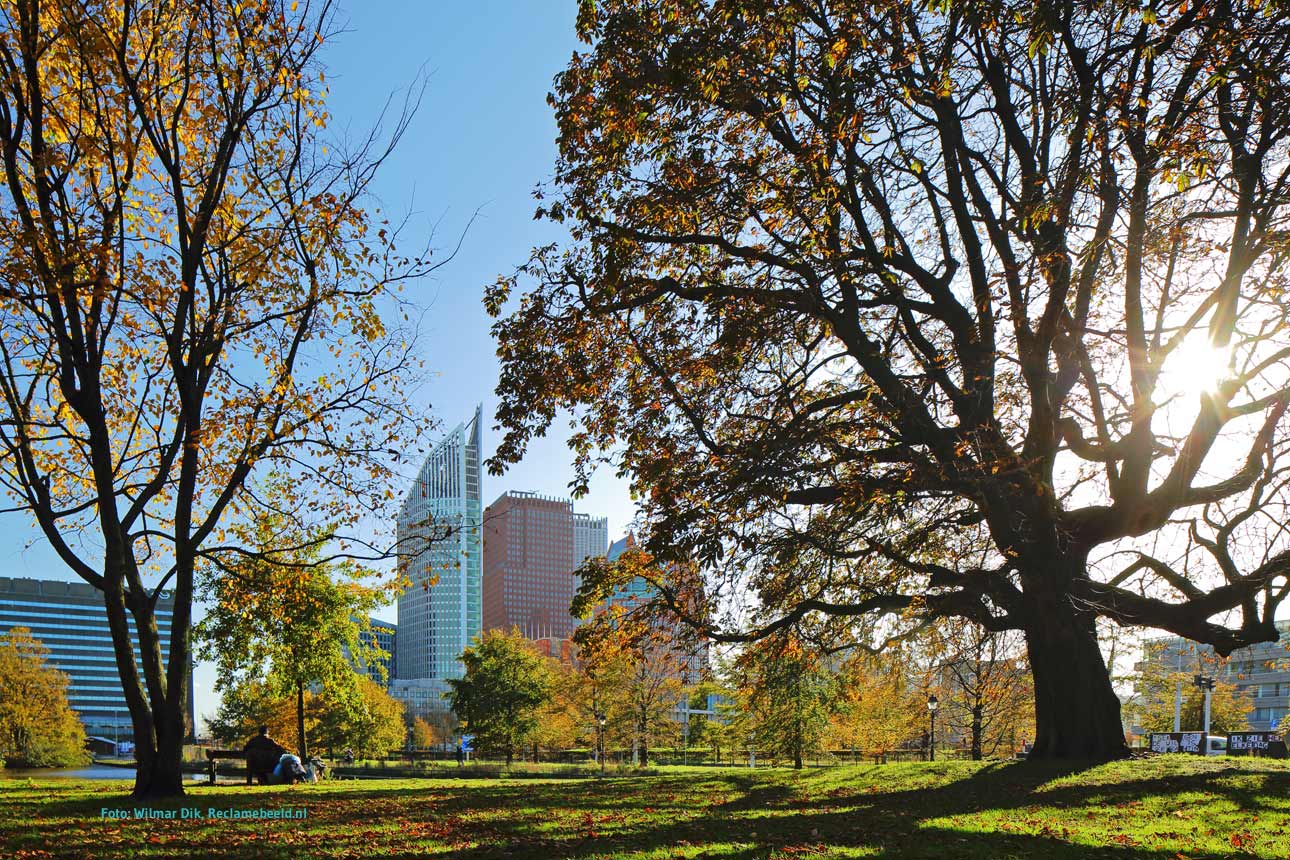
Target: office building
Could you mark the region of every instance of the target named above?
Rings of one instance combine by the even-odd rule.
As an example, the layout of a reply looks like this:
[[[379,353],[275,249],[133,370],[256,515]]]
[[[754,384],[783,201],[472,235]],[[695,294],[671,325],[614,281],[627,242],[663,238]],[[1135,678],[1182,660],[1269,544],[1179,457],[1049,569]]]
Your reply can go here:
[[[598,611],[621,607],[623,611],[629,611],[632,607],[652,599],[655,593],[653,588],[643,577],[635,577],[619,587],[601,604]],[[627,551],[637,547],[634,535],[630,534],[614,542],[609,548],[605,557],[611,562],[615,561]]]
[[[66,674],[70,681],[67,693],[70,705],[80,718],[88,735],[120,740],[132,739],[133,729],[114,654],[111,634],[102,594],[87,583],[0,577],[0,636],[15,627],[24,627],[50,651],[46,662]],[[163,660],[169,660],[170,630],[174,601],[172,592],[162,592],[157,601],[155,613]],[[188,730],[194,725],[192,675],[189,671]],[[140,659],[137,635],[129,619],[136,661]]]
[[[1281,634],[1280,641],[1260,643],[1233,651],[1225,663],[1219,661],[1212,647],[1177,637],[1165,637],[1149,640],[1143,646],[1143,662],[1138,664],[1139,671],[1148,663],[1155,663],[1167,671],[1181,673],[1189,678],[1196,673],[1209,675],[1224,683],[1235,685],[1238,691],[1250,698],[1253,708],[1247,716],[1250,731],[1275,731],[1290,711],[1290,621],[1278,621],[1275,626]]]
[[[580,565],[588,558],[606,556],[609,544],[608,535],[608,521],[607,517],[595,518],[587,514],[573,512],[573,538],[575,567]]]
[[[528,638],[568,638],[578,623],[569,613],[576,588],[574,515],[571,502],[527,492],[507,492],[485,509],[484,524],[483,620],[485,629],[509,630],[516,627]]]
[[[368,629],[359,631],[359,638],[366,645],[373,645],[385,652],[385,656],[368,663],[350,659],[356,670],[364,674],[375,683],[388,688],[395,677],[396,645],[397,625],[370,617]]]
[[[397,523],[400,563],[411,585],[398,600],[394,674],[397,681],[426,681],[417,687],[447,690],[446,679],[462,676],[461,652],[471,644],[482,628],[481,440],[482,410],[478,406],[472,418],[452,430],[428,455],[402,505]],[[390,689],[393,694],[407,685],[394,684]]]

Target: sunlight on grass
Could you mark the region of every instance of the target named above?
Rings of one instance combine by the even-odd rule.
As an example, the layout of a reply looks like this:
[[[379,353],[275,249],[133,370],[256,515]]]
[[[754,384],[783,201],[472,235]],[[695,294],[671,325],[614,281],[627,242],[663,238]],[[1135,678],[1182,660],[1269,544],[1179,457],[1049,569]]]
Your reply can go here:
[[[409,779],[339,782],[297,787],[195,786],[187,797],[156,806],[244,809],[304,806],[308,820],[297,822],[210,821],[101,821],[100,807],[131,807],[125,783],[0,781],[0,856],[25,858],[208,857],[227,860],[428,856],[458,860],[565,857],[581,860],[654,860],[664,858],[827,858],[872,857],[918,860],[1006,858],[1160,860],[1205,857],[1290,857],[1290,767],[1280,762],[1188,759],[1179,755],[1078,769],[1041,763],[913,763],[806,770],[748,769],[703,770],[604,780]]]

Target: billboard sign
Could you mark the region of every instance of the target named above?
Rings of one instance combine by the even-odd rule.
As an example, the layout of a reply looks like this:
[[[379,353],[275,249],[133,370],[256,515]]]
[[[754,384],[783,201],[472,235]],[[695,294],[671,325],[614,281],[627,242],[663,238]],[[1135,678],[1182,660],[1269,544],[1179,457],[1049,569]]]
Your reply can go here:
[[[1151,733],[1150,738],[1150,748],[1152,752],[1163,753],[1186,753],[1200,755],[1204,755],[1206,746],[1206,732],[1165,732],[1163,733]]]

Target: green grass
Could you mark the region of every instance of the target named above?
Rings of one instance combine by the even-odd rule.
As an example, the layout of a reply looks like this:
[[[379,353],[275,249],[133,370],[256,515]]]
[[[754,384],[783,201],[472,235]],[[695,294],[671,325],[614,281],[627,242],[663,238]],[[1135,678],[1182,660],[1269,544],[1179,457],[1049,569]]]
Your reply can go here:
[[[306,821],[101,820],[101,807],[134,810],[123,782],[0,781],[0,858],[213,857],[217,858],[585,858],[1019,858],[1161,860],[1231,857],[1290,857],[1290,766],[1281,762],[1167,756],[1085,768],[1030,763],[984,764],[965,762],[899,764],[810,770],[664,769],[658,775],[604,780],[395,780],[338,782],[296,787],[194,786],[186,798],[153,806],[234,809],[302,807],[309,811]]]

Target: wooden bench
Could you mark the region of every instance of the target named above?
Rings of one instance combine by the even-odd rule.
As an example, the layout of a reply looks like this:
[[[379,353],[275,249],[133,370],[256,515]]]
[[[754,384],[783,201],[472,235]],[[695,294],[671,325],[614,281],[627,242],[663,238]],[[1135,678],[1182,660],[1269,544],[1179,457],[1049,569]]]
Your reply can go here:
[[[246,751],[236,750],[223,750],[207,749],[205,753],[209,764],[209,780],[212,785],[216,783],[216,760],[240,760],[245,763],[248,755]],[[253,785],[253,774],[248,766],[246,772],[246,785]]]

